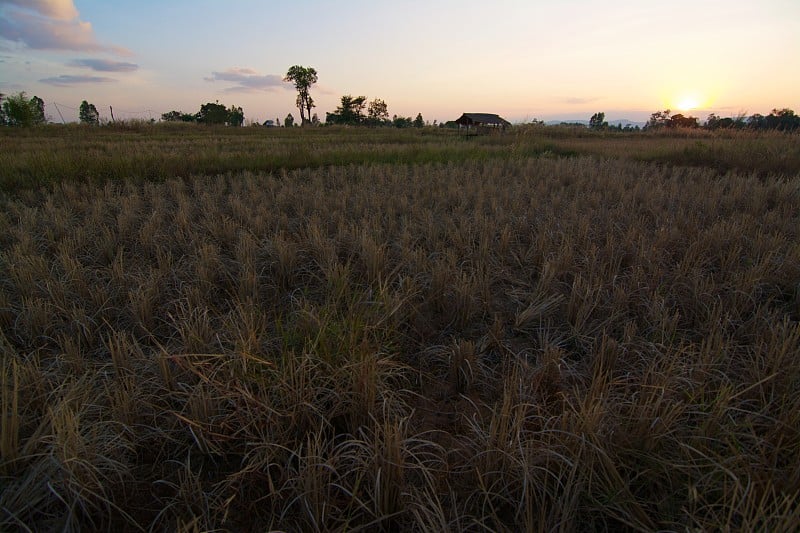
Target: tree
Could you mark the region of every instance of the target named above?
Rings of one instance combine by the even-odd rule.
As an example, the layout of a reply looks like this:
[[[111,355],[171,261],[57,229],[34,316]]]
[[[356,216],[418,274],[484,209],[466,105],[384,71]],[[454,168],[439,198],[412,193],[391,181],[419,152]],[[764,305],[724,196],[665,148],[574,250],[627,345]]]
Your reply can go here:
[[[689,116],[688,117],[681,114],[676,114],[671,116],[668,123],[668,127],[696,128],[699,126],[697,118]]]
[[[174,110],[169,112],[168,112],[161,115],[162,121],[169,122],[194,122],[197,120],[197,116],[192,114],[182,112],[180,111]]]
[[[239,127],[243,126],[244,120],[244,113],[242,107],[231,106],[227,111],[228,116],[226,121],[229,125]]]
[[[311,113],[311,109],[315,107],[314,102],[310,95],[309,90],[312,85],[318,81],[317,71],[314,68],[295,65],[288,69],[286,76],[284,77],[284,81],[289,82],[293,82],[298,94],[296,101],[296,105],[300,111],[301,117],[301,123],[304,125],[310,121]]]
[[[589,128],[595,130],[602,130],[608,128],[608,124],[605,120],[605,112],[597,112],[590,117],[589,124]]]
[[[208,124],[225,124],[233,126],[241,126],[244,122],[244,113],[242,108],[232,105],[228,108],[218,102],[212,103],[207,103],[202,105],[200,110],[196,116],[197,122]]]
[[[705,128],[712,130],[728,128],[741,127],[744,123],[744,117],[735,119],[730,117],[722,118],[712,112],[707,118],[705,125]]]
[[[320,125],[320,121],[317,114],[315,112],[311,119],[311,124],[314,126],[318,126]]]
[[[425,123],[421,113],[418,113],[417,117],[415,118],[413,122],[413,126],[416,128],[423,128],[425,125]]]
[[[294,126],[294,118],[292,114],[288,114],[284,121],[284,126],[288,128]]]
[[[223,124],[227,121],[228,113],[227,108],[223,105],[218,103],[218,101],[214,103],[208,103],[201,105],[200,111],[196,115],[197,122],[204,124]]]
[[[747,119],[747,124],[749,128],[756,129],[761,129],[766,127],[766,117],[760,114],[756,113]]]
[[[384,100],[376,98],[369,103],[367,110],[367,122],[371,125],[379,125],[388,122],[389,117],[387,104]]]
[[[276,127],[281,127],[281,122],[280,118],[276,118],[275,125],[276,123]]]
[[[392,125],[397,128],[409,128],[413,126],[413,120],[409,117],[402,117],[397,115],[393,115],[392,121]]]
[[[21,92],[15,95],[7,96],[0,107],[0,124],[12,126],[32,126],[42,124],[46,122],[44,111],[44,101],[36,96],[28,99],[25,92]],[[0,95],[0,100],[3,100],[4,95]]]
[[[666,110],[653,113],[645,127],[647,129],[654,129],[667,126],[670,126],[671,114],[670,116],[671,111],[667,108]]]
[[[779,109],[775,108],[765,119],[767,128],[771,129],[775,129],[783,131],[793,131],[800,128],[800,116],[796,115],[794,111],[788,108]]]
[[[364,109],[366,105],[366,96],[360,96],[354,97],[351,95],[345,95],[341,97],[341,104],[336,109],[334,113],[327,113],[326,118],[326,123],[332,124],[351,125],[356,125],[364,123],[365,119],[364,113]]]
[[[43,100],[37,96],[34,95],[31,100],[30,103],[33,121],[34,124],[44,124],[46,121],[44,108],[45,104]]]
[[[81,123],[88,124],[99,124],[99,114],[96,108],[93,104],[89,104],[85,99],[81,104],[79,110],[79,118]]]

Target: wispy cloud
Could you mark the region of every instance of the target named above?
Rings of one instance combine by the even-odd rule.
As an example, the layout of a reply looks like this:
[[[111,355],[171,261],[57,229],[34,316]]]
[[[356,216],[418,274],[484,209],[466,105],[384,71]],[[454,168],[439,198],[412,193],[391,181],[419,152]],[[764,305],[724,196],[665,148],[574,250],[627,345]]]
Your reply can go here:
[[[277,88],[293,88],[290,84],[284,82],[281,76],[272,74],[262,75],[250,68],[242,68],[234,67],[221,72],[212,72],[210,77],[205,77],[205,81],[213,82],[222,81],[236,84],[225,89],[226,92],[247,92],[266,91],[273,90]]]
[[[130,72],[138,70],[139,66],[137,64],[126,62],[121,62],[104,59],[87,59],[77,59],[69,63],[70,66],[93,69],[91,70],[102,72]]]
[[[111,78],[96,76],[72,75],[61,75],[59,76],[46,78],[39,80],[42,83],[48,84],[61,87],[67,87],[82,84],[87,84],[108,83],[117,81]]]
[[[11,6],[0,13],[0,37],[7,40],[21,43],[31,49],[40,50],[63,50],[111,53],[122,56],[132,56],[130,51],[121,47],[99,43],[95,37],[91,23],[79,20],[79,15],[72,0],[0,0],[0,7]]]
[[[568,104],[576,104],[574,105],[591,103],[597,101],[602,99],[598,97],[592,97],[588,98],[582,97],[567,97],[562,99],[562,102]]]

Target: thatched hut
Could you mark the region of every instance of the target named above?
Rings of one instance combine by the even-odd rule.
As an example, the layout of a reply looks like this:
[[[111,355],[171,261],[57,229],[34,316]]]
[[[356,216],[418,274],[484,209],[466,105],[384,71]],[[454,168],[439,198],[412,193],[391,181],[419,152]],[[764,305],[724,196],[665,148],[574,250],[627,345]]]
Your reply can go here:
[[[479,129],[497,129],[504,130],[512,124],[496,114],[482,113],[463,113],[461,117],[455,121],[460,127],[464,127],[468,129],[476,128]]]

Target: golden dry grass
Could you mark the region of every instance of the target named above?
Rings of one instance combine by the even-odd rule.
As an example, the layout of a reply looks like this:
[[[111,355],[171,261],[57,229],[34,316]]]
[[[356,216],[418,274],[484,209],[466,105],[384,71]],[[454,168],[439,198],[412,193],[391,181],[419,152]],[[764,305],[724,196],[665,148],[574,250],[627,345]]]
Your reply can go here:
[[[148,182],[135,178],[98,184],[69,181],[7,195],[0,200],[0,344],[2,350],[1,529],[286,530],[427,530],[448,531],[722,529],[792,531],[800,521],[800,186],[797,178],[655,165],[626,159],[529,157],[502,146],[507,156],[437,163],[356,164],[273,172],[242,172]]]

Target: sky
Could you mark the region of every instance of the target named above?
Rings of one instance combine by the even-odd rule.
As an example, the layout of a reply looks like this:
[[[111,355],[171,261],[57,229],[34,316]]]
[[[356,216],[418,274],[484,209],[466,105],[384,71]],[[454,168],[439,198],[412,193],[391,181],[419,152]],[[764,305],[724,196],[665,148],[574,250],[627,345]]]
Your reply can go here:
[[[463,112],[497,113],[511,121],[588,119],[594,112],[604,112],[607,119],[647,120],[652,112],[668,109],[704,119],[711,111],[721,116],[767,114],[774,108],[790,108],[800,113],[800,0],[394,0],[330,0],[0,0],[0,93],[24,92],[43,98],[51,121],[76,121],[80,102],[87,99],[107,119],[112,105],[116,119],[155,118],[172,109],[195,114],[206,101],[243,107],[246,121],[283,118],[290,113],[299,121],[295,87],[282,81],[290,65],[314,66],[320,80],[310,90],[320,119],[336,109],[342,94],[384,99],[391,114],[443,121],[456,119]]]

